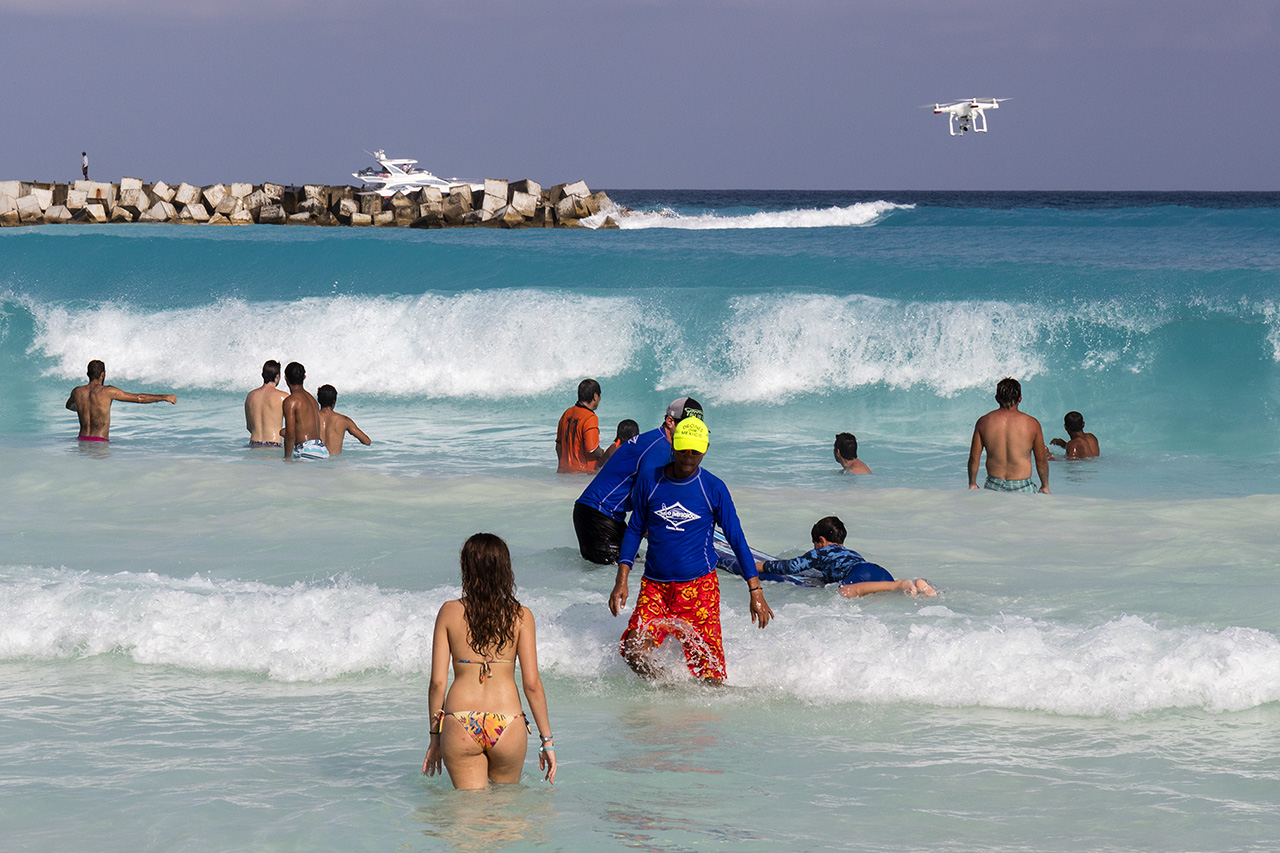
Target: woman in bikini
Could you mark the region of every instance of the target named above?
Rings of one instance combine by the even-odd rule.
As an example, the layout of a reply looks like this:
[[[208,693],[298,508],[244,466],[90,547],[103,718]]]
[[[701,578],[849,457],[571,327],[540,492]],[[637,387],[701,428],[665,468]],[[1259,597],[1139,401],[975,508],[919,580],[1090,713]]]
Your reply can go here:
[[[539,768],[546,771],[545,780],[554,783],[556,763],[544,692],[538,671],[534,617],[515,597],[515,584],[508,547],[500,537],[482,532],[468,538],[460,553],[462,597],[443,604],[435,622],[429,692],[431,713],[430,742],[423,765],[424,774],[436,775],[443,765],[456,789],[484,788],[489,782],[518,783],[527,751],[528,719],[523,712],[515,678],[515,664],[519,662],[525,696],[543,744],[539,750]],[[454,670],[453,686],[448,686],[448,670],[451,659]]]

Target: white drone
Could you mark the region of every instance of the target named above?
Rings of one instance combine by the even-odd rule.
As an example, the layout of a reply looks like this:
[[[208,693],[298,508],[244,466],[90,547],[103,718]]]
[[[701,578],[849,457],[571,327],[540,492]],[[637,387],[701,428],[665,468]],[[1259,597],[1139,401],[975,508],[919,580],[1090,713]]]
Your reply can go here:
[[[976,99],[975,98],[946,104],[936,103],[932,106],[934,114],[948,113],[949,117],[949,128],[951,136],[961,136],[968,131],[987,132],[987,123],[984,111],[988,109],[998,109],[1000,101],[1010,100],[1005,98]]]

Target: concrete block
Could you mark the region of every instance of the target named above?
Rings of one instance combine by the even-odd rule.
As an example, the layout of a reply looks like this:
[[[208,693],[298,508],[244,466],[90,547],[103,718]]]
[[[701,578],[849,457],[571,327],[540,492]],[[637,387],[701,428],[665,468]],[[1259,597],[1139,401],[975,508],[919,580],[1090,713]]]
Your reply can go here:
[[[120,193],[130,190],[141,190],[143,187],[143,180],[129,177],[122,177],[118,186]]]
[[[306,214],[315,217],[327,211],[325,201],[317,197],[306,197],[296,204],[295,214]]]
[[[557,202],[555,208],[556,217],[558,221],[562,221],[566,219],[578,219],[585,215],[585,208],[580,208],[578,197],[566,195]]]
[[[264,206],[271,203],[271,199],[266,194],[263,190],[259,189],[251,192],[244,200],[244,207],[252,213],[256,213]]]
[[[356,197],[359,204],[359,208],[361,213],[372,216],[382,212],[383,204],[383,198],[376,192],[359,192]]]
[[[484,182],[484,196],[483,205],[479,208],[487,211],[492,215],[507,204],[508,188],[507,180],[487,179]]]
[[[229,220],[232,225],[250,225],[254,223],[253,214],[242,205],[229,216]]]
[[[0,227],[13,227],[21,224],[16,202],[16,198],[7,194],[0,192]]]
[[[420,210],[427,211],[417,219],[410,223],[409,227],[414,228],[441,228],[446,225],[446,221],[440,208],[435,207],[431,205],[420,205]]]
[[[158,182],[152,186],[151,195],[158,201],[169,203],[173,202],[176,193],[174,189],[163,182]]]
[[[395,215],[393,211],[388,210],[386,211],[380,211],[372,216],[373,225],[381,227],[395,226]]]
[[[467,210],[474,209],[473,193],[469,184],[451,185],[447,198],[460,200],[463,206]]]
[[[583,201],[589,215],[593,215],[612,206],[612,202],[604,191],[599,191],[588,196]]]
[[[459,195],[451,194],[443,199],[441,208],[442,216],[448,224],[454,226],[461,225],[465,214],[470,212],[469,199],[465,200]]]
[[[271,183],[264,183],[261,187],[262,192],[273,201],[279,201],[283,196],[284,190],[284,186]]]
[[[562,185],[562,195],[584,198],[590,194],[590,190],[584,181],[578,181],[571,183]]]
[[[15,200],[25,194],[21,189],[21,182],[14,180],[7,180],[5,181],[0,181],[0,196],[7,196]]]
[[[315,199],[319,201],[324,208],[328,206],[329,188],[325,185],[304,185],[303,189],[305,199]]]
[[[284,224],[286,215],[282,206],[274,202],[272,203],[263,204],[257,212],[257,222],[261,224]]]
[[[184,182],[179,185],[173,199],[174,204],[183,207],[190,205],[199,201],[201,197],[202,192],[200,188]]]
[[[46,224],[61,224],[69,221],[72,217],[71,212],[67,209],[65,205],[52,205],[44,212],[43,221]]]
[[[505,205],[496,212],[491,219],[485,221],[485,225],[490,227],[513,228],[524,227],[526,224],[526,218],[510,205]]]
[[[245,182],[234,182],[229,185],[228,194],[240,198],[248,197],[254,190],[253,185]]]
[[[286,224],[291,225],[312,225],[316,224],[316,217],[313,213],[301,212],[288,215],[286,220]]]
[[[175,218],[177,214],[173,205],[169,202],[159,198],[144,214],[139,216],[139,221],[160,222],[165,222]]]
[[[227,225],[231,224],[229,218],[220,213],[214,213],[207,221],[205,224],[210,225]]]
[[[58,183],[52,186],[52,206],[65,206],[69,189],[68,184]]]
[[[110,210],[109,221],[113,223],[131,222],[135,221],[136,215],[128,209],[122,206],[118,206]]]
[[[102,204],[95,201],[92,201],[86,205],[84,211],[86,220],[96,224],[100,224],[108,222],[107,210]]]
[[[223,196],[214,208],[214,212],[225,217],[229,217],[235,212],[244,208],[244,198],[237,196],[228,194]]]
[[[361,212],[356,212],[351,215],[351,220],[350,224],[355,227],[366,227],[372,225],[372,216]]]
[[[419,202],[422,204],[429,204],[440,205],[443,200],[443,194],[441,188],[437,187],[423,187],[419,193]]]
[[[33,187],[30,197],[34,198],[42,213],[50,208],[53,204],[53,193],[52,188],[39,188]]]
[[[37,198],[32,193],[21,197],[16,200],[17,211],[19,215],[21,223],[28,224],[42,222],[44,211],[41,207]]]
[[[350,223],[354,215],[361,212],[360,207],[357,201],[351,198],[342,198],[337,203],[336,215],[340,221]]]
[[[539,196],[522,191],[516,190],[511,193],[511,197],[508,204],[513,209],[519,213],[522,217],[532,219],[537,209]]]
[[[279,202],[287,215],[292,215],[298,213],[298,206],[306,197],[302,187],[290,186],[283,189]]]
[[[17,208],[16,202],[16,198],[0,190],[0,214],[11,212],[16,212]]]
[[[331,211],[324,209],[315,220],[315,224],[322,227],[331,227],[343,225]]]
[[[394,211],[412,208],[415,204],[404,192],[396,192],[393,196],[388,199],[387,207]]]
[[[488,211],[482,209],[469,211],[463,216],[462,223],[465,226],[472,226],[479,225],[493,217]]]
[[[67,193],[65,204],[68,209],[73,212],[83,209],[87,202],[87,194],[80,190],[70,189]]]
[[[184,205],[178,217],[179,220],[189,220],[195,222],[206,222],[210,217],[210,213],[203,203],[196,201]]]
[[[542,187],[538,182],[528,179],[524,179],[510,184],[509,189],[509,202],[515,192],[522,192],[536,197],[540,197],[542,193]]]
[[[204,188],[202,192],[204,203],[210,209],[215,209],[221,201],[227,194],[225,184],[217,183]]]
[[[151,206],[151,200],[148,194],[143,189],[121,189],[118,207],[128,210],[137,218]]]

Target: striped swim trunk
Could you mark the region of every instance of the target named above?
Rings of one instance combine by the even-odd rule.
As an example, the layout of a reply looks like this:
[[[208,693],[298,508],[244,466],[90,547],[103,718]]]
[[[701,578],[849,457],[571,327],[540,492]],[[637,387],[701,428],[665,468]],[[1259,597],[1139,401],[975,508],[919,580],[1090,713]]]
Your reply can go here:
[[[642,577],[636,604],[621,644],[624,648],[628,642],[651,642],[653,646],[661,645],[668,636],[674,636],[681,642],[687,666],[696,677],[706,679],[725,679],[726,671],[721,631],[719,587],[717,573],[713,571],[704,576],[687,582],[658,582]]]
[[[1031,478],[1020,480],[1009,480],[988,476],[984,485],[984,489],[1006,492],[1019,492],[1034,493],[1038,491]]]

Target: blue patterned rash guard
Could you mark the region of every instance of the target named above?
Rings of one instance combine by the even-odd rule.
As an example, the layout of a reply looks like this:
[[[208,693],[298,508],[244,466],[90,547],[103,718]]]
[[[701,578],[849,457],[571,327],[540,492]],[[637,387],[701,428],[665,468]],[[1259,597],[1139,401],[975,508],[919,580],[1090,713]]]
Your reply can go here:
[[[763,565],[763,573],[784,576],[806,585],[817,586],[833,583],[844,585],[872,581],[894,581],[893,577],[885,568],[866,560],[858,553],[838,544],[833,544],[823,548],[815,548],[804,554],[788,560],[766,561]]]
[[[625,520],[626,514],[631,508],[631,492],[637,472],[642,468],[664,465],[670,460],[670,442],[663,429],[660,427],[632,438],[620,446],[610,457],[581,495],[577,502],[614,518],[620,522]]]
[[[713,544],[714,528],[718,525],[744,567],[749,567],[743,575],[747,579],[757,575],[751,552],[740,525],[732,499],[725,485],[718,477],[700,468],[689,478],[679,481],[666,478],[665,461],[661,467],[642,467],[636,476],[631,498],[632,514],[622,542],[618,563],[632,565],[643,537],[647,534],[649,543],[643,575],[649,580],[664,583],[694,580],[715,571],[718,559]]]

